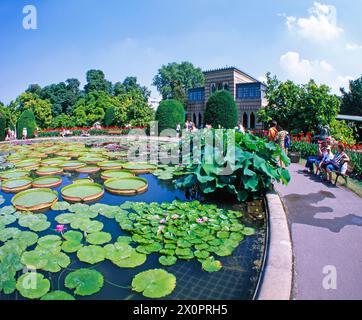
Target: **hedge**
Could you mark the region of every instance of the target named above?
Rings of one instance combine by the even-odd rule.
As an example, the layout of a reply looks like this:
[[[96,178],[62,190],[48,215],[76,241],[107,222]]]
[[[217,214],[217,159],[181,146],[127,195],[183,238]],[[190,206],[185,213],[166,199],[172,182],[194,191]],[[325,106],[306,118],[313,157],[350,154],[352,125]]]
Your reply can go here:
[[[159,134],[166,129],[174,129],[175,131],[177,125],[179,124],[183,125],[185,121],[185,111],[184,107],[181,102],[171,99],[169,100],[163,100],[160,104],[157,110],[156,115],[156,121],[158,121],[158,126]]]
[[[37,127],[35,120],[35,118],[33,112],[29,110],[25,110],[20,116],[17,123],[17,137],[18,139],[22,139],[22,134],[23,128],[27,128],[27,137],[30,138],[34,138],[34,132]]]
[[[0,141],[4,141],[6,136],[6,123],[7,125],[6,119],[2,113],[0,113]]]

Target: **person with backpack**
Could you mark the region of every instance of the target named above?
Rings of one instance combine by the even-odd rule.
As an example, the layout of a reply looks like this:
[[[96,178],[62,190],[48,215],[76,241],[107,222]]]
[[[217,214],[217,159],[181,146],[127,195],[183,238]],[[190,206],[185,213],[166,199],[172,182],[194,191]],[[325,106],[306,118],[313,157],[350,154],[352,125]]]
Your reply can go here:
[[[272,121],[271,124],[270,128],[268,132],[268,137],[269,141],[274,142],[276,142],[278,133],[277,124],[277,122],[276,121]]]
[[[278,131],[276,139],[276,142],[284,153],[286,154],[284,155],[288,155],[288,150],[290,146],[290,139],[289,132],[285,130],[279,126],[277,129]],[[282,160],[283,159],[280,159],[280,163],[281,167],[283,167],[285,166]]]

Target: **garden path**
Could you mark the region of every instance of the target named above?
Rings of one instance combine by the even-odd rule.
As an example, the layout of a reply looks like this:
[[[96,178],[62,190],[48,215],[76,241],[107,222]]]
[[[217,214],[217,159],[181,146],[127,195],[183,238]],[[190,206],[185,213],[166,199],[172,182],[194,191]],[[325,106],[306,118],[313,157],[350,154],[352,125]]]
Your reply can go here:
[[[281,197],[287,212],[293,246],[294,260],[294,276],[292,298],[299,300],[319,299],[323,300],[332,299],[362,299],[362,277],[360,276],[362,268],[362,199],[347,189],[322,183],[313,176],[307,175],[302,172],[303,167],[298,164],[293,164],[289,167],[292,178],[289,186],[277,185],[276,189]]]

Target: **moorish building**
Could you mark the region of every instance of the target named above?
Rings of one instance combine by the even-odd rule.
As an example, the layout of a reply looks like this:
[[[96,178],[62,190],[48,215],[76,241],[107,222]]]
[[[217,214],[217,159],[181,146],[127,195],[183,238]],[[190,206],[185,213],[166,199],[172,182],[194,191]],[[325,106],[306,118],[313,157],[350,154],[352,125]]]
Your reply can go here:
[[[266,106],[267,102],[264,96],[265,89],[265,85],[259,81],[242,71],[234,67],[229,67],[221,69],[211,70],[204,72],[205,80],[205,87],[190,89],[188,92],[187,115],[187,119],[194,122],[198,126],[205,125],[204,120],[204,116],[207,102],[212,93],[218,90],[228,90],[234,98],[237,105],[239,120],[245,128],[252,129],[259,128],[263,125],[257,122],[256,114],[259,109]]]

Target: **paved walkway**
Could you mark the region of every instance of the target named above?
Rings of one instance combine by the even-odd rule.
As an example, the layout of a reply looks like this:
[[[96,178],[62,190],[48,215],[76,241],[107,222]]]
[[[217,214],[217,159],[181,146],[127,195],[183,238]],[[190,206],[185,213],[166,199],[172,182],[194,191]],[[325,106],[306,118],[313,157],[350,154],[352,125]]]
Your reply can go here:
[[[289,186],[276,185],[276,188],[286,208],[292,237],[294,257],[294,280],[292,298],[297,299],[362,299],[362,199],[350,191],[342,187],[328,186],[320,182],[313,177],[302,173],[302,166],[293,163],[290,168],[292,180]],[[332,275],[336,270],[336,289],[325,290],[323,283],[334,286],[327,275]]]

